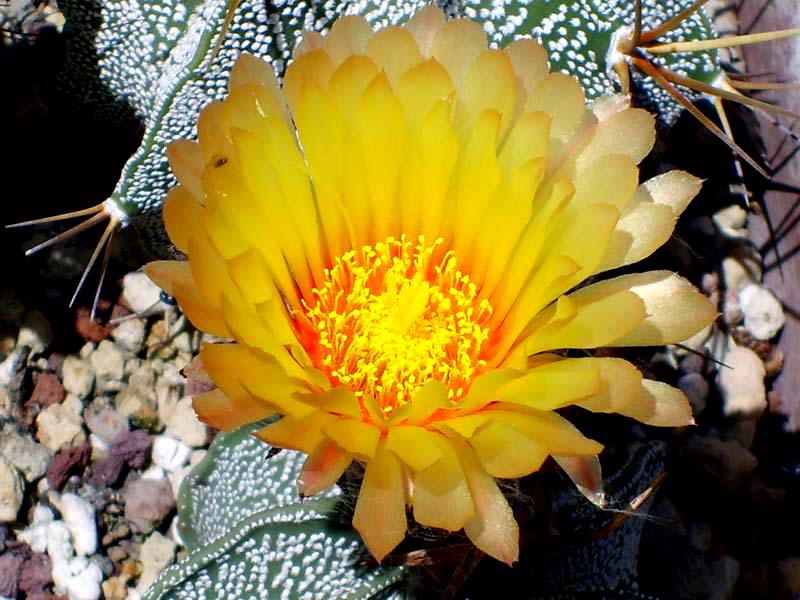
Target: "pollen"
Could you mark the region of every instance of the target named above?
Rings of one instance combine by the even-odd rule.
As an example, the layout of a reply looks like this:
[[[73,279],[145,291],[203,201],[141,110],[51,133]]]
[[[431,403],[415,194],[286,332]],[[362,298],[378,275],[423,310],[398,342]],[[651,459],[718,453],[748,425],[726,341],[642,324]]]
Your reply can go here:
[[[444,251],[442,238],[429,245],[421,235],[415,243],[402,236],[347,252],[336,259],[332,267],[326,270],[324,285],[313,290],[313,302],[303,304],[308,317],[318,336],[316,359],[332,379],[354,391],[357,397],[371,396],[386,415],[412,400],[418,389],[430,380],[441,381],[447,387],[449,397],[454,404],[466,393],[472,380],[485,368],[486,362],[481,356],[489,336],[487,324],[493,308],[486,299],[478,300],[479,288],[459,267],[453,251]]]

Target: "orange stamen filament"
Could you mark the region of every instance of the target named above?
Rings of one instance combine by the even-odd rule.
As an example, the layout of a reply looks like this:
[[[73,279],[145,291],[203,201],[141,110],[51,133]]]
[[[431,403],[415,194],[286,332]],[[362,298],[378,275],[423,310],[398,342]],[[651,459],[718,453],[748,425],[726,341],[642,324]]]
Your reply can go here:
[[[335,381],[352,389],[358,398],[372,397],[386,415],[411,401],[418,389],[431,380],[442,381],[447,388],[450,399],[455,403],[465,394],[471,381],[487,365],[481,353],[489,336],[488,321],[493,309],[487,300],[478,300],[478,289],[469,276],[458,269],[454,252],[441,252],[442,238],[428,246],[421,235],[415,245],[403,236],[347,252],[336,260],[332,268],[325,271],[325,282],[321,288],[313,290],[315,302],[303,306],[318,335],[316,356],[321,368]]]

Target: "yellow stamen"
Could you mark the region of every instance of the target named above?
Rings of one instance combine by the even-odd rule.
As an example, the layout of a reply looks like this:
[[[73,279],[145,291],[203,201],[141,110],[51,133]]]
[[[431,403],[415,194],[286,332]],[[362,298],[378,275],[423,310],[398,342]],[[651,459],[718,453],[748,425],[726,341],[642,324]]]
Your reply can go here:
[[[325,282],[321,288],[313,290],[315,302],[303,306],[318,336],[316,359],[332,378],[354,391],[358,397],[373,397],[386,416],[413,398],[417,390],[430,380],[442,381],[447,387],[454,404],[466,392],[471,381],[487,364],[480,354],[490,333],[487,324],[493,309],[487,300],[477,300],[478,289],[469,276],[458,269],[454,252],[441,252],[442,238],[428,246],[421,235],[415,245],[402,236],[349,252],[336,259],[334,266],[325,270]]]

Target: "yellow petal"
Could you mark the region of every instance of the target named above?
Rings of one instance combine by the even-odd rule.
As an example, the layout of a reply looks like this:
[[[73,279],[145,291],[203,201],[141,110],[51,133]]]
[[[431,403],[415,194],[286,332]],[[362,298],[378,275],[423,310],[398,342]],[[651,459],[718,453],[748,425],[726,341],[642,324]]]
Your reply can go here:
[[[475,510],[465,476],[456,452],[448,442],[441,440],[440,459],[427,468],[416,473],[414,477],[413,507],[415,520],[422,524],[451,531],[459,531],[474,514]]]
[[[331,442],[323,441],[307,458],[298,477],[297,483],[301,497],[315,495],[333,486],[351,463],[354,458]]]
[[[632,199],[637,188],[639,175],[636,163],[629,156],[615,154],[601,156],[578,173],[574,182],[575,188],[575,193],[570,204],[570,210],[578,210],[595,203],[601,203],[613,205],[622,212],[626,206]]]
[[[448,397],[448,391],[444,384],[439,381],[431,380],[424,384],[415,394],[411,401],[403,405],[391,415],[386,424],[390,426],[400,423],[406,423],[414,425],[420,425],[430,418],[432,414],[438,410],[451,407]]]
[[[364,54],[368,42],[373,34],[373,30],[364,18],[360,16],[342,16],[334,22],[329,33],[325,39],[325,49],[333,61],[335,65],[339,65],[350,56]]]
[[[631,264],[649,256],[670,238],[676,222],[675,213],[667,206],[651,203],[638,203],[633,208],[621,217],[618,221],[598,270],[600,272]]]
[[[606,501],[603,489],[603,481],[600,463],[597,456],[569,456],[553,455],[554,459],[570,478],[582,494],[591,502],[600,508],[605,508]]]
[[[581,401],[577,403],[581,407],[596,412],[617,412],[622,408],[635,401],[641,392],[642,378],[641,373],[631,364],[623,359],[611,358],[587,358],[578,360],[590,361],[598,367],[602,388],[600,392],[587,399]]]
[[[661,382],[644,379],[642,383],[641,392],[637,399],[618,410],[620,414],[631,417],[652,426],[680,427],[694,424],[691,407],[685,395],[679,390]]]
[[[496,111],[500,116],[500,125],[497,137],[498,143],[505,138],[507,132],[516,114],[517,85],[513,68],[510,58],[506,53],[498,50],[491,49],[482,52],[472,61],[467,70],[463,94],[464,105],[467,115],[464,126],[471,127],[475,117],[486,110]],[[491,85],[487,85],[487,81],[491,81]],[[456,131],[460,125],[456,124]]]
[[[450,75],[457,88],[461,90],[469,66],[478,55],[487,48],[486,34],[477,22],[466,19],[453,19],[445,23],[438,31],[432,45],[431,52],[433,57],[444,66]]]
[[[407,23],[405,27],[411,34],[415,40],[420,51],[425,58],[429,58],[431,54],[433,43],[437,33],[445,23],[445,19],[443,11],[432,3],[422,9],[416,12]]]
[[[187,254],[189,238],[198,234],[200,227],[200,205],[198,200],[186,187],[179,185],[171,190],[167,195],[162,210],[163,219],[168,235],[177,248]]]
[[[232,431],[245,424],[252,423],[268,417],[275,413],[272,408],[255,401],[229,397],[220,389],[216,389],[193,397],[192,401],[193,409],[200,420],[214,428],[226,431]]]
[[[201,292],[192,277],[189,262],[169,261],[155,261],[145,266],[145,272],[160,288],[177,299],[181,308],[194,326],[205,332],[221,337],[229,338],[231,335],[219,309],[210,305]]]
[[[651,178],[642,185],[655,203],[669,206],[677,217],[683,212],[693,198],[700,192],[703,181],[683,171],[674,170]]]
[[[400,27],[387,27],[376,32],[366,45],[366,53],[386,74],[389,80],[393,84],[408,70],[420,63],[423,59],[416,42],[408,29]]]
[[[545,411],[563,407],[600,393],[603,388],[599,361],[590,358],[582,359],[563,359],[534,367],[525,374],[510,382],[493,393],[492,399],[499,402],[508,402]]]
[[[168,143],[166,150],[171,169],[180,183],[194,198],[196,204],[203,199],[204,195],[201,183],[201,177],[204,167],[203,157],[198,143],[183,139]]]
[[[364,175],[372,219],[372,228],[370,242],[382,241],[390,236],[398,236],[400,223],[399,208],[397,198],[402,159],[404,153],[406,126],[400,102],[396,98],[386,75],[381,74],[372,81],[363,94],[359,112],[358,134],[360,138],[364,169]]]
[[[612,154],[622,154],[629,157],[638,164],[651,150],[655,140],[654,117],[646,110],[631,108],[614,114],[598,124],[595,129],[591,141],[578,157],[578,165],[579,169],[591,163],[601,156]]]
[[[425,118],[434,107],[443,100],[448,100],[454,93],[454,86],[450,76],[444,67],[435,60],[428,60],[419,64],[402,75],[397,83],[397,96],[404,108],[408,120],[418,122]],[[449,109],[446,113],[448,118],[447,122],[449,127],[450,113]]]
[[[645,273],[626,275],[589,286],[573,294],[573,298],[582,301],[590,297],[597,297],[629,290],[637,295],[643,303],[646,310],[646,317],[634,328],[623,334],[608,344],[618,346],[644,346],[677,343],[690,337],[715,320],[717,315],[712,304],[689,282],[676,274],[666,271],[654,271]]]
[[[585,437],[578,429],[567,420],[556,413],[531,410],[505,403],[498,403],[496,407],[485,410],[483,414],[489,419],[509,426],[539,444],[546,447],[552,454],[585,456],[598,454],[602,449],[602,445],[595,441]]]
[[[617,293],[608,295],[591,302],[584,303],[582,298],[576,298],[577,292],[568,297],[573,301],[582,300],[576,306],[576,313],[572,318],[556,320],[542,326],[537,325],[542,321],[546,323],[557,314],[556,307],[552,306],[540,313],[532,330],[527,336],[524,346],[527,355],[550,350],[570,348],[592,348],[615,344],[624,335],[639,325],[646,315],[644,302],[634,292],[622,291]],[[598,327],[598,323],[603,323],[604,327]]]
[[[549,454],[548,449],[530,438],[522,434],[512,427],[498,421],[490,421],[473,435],[470,442],[485,470],[494,477],[503,478],[519,478],[538,470]]]
[[[234,150],[222,117],[224,109],[223,103],[215,101],[205,107],[201,112],[197,122],[198,140],[204,164],[215,162],[221,159],[227,159],[233,154]]]
[[[482,467],[473,450],[464,444],[456,448],[458,452],[475,508],[475,515],[465,523],[464,530],[471,541],[479,548],[494,558],[510,565],[518,559],[519,551],[519,529],[510,506],[498,488],[494,479]]]
[[[376,427],[353,418],[333,418],[324,426],[324,434],[340,447],[349,453],[365,461],[374,457],[380,437],[380,432]]]
[[[314,452],[324,440],[322,428],[326,423],[335,418],[322,411],[317,411],[298,419],[287,416],[256,431],[251,435],[276,447],[298,450],[310,454]]]
[[[505,48],[511,60],[515,74],[521,81],[526,92],[530,93],[537,83],[547,76],[549,72],[547,51],[539,43],[529,38],[520,38],[513,41]]]
[[[386,450],[383,443],[378,446],[374,459],[367,464],[363,482],[358,498],[353,519],[353,525],[359,532],[365,544],[376,560],[380,561],[404,539],[407,526],[403,478],[400,462],[395,455]]]
[[[330,56],[323,49],[317,49],[303,54],[288,65],[284,78],[283,91],[292,113],[296,120],[298,110],[302,103],[304,94],[308,88],[316,88],[320,90],[327,90],[329,82],[335,68]]]
[[[583,88],[574,78],[560,73],[553,73],[544,77],[531,89],[523,109],[526,112],[545,112],[552,120],[550,132],[553,138],[563,141],[567,140],[576,132],[585,112],[585,98]]]
[[[415,471],[422,471],[430,467],[442,457],[443,452],[440,440],[442,435],[417,426],[394,426],[389,429],[386,441],[386,449],[396,454],[401,461]]]

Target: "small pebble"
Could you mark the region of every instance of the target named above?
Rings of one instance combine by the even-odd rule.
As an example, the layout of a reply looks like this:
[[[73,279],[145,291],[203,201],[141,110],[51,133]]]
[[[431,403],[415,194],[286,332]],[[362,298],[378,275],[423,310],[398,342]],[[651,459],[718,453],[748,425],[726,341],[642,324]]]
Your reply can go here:
[[[85,443],[64,449],[58,452],[50,464],[47,470],[47,480],[50,488],[54,490],[60,490],[61,488],[72,475],[80,475],[88,464],[91,454],[91,449],[89,445]]]
[[[83,421],[81,414],[83,406],[76,396],[69,395],[61,404],[52,405],[40,413],[36,420],[37,432],[37,439],[45,446],[53,450],[59,450],[77,444],[83,443],[86,438],[82,427]]]
[[[41,354],[49,347],[52,342],[52,330],[48,321],[44,315],[37,310],[30,310],[26,314],[21,328],[18,335],[16,346],[19,347],[26,346],[30,348],[32,356],[37,356]]]
[[[113,336],[117,345],[134,355],[140,353],[144,347],[144,342],[146,333],[145,326],[145,322],[141,319],[129,319],[118,324],[113,330]]]
[[[760,285],[750,284],[742,288],[738,293],[739,301],[744,318],[744,324],[746,329],[754,338],[764,341],[772,339],[785,324],[785,317],[782,305],[770,290]]]
[[[182,467],[188,462],[191,452],[191,448],[177,439],[167,435],[158,435],[153,439],[152,454],[152,459],[154,463],[169,473],[176,471]]]
[[[135,313],[142,313],[160,305],[160,297],[161,291],[150,279],[144,272],[139,271],[126,274],[123,278],[123,283],[122,296],[129,308]]]
[[[97,528],[95,520],[95,508],[91,503],[75,494],[68,493],[61,496],[58,507],[72,538],[72,545],[77,555],[82,556],[93,554],[97,548]]]
[[[123,386],[125,358],[124,354],[114,343],[109,340],[103,340],[99,344],[96,350],[90,357],[90,362],[94,370],[97,389],[101,392],[115,392],[120,390]]]
[[[62,368],[62,377],[63,385],[66,391],[74,394],[82,399],[88,397],[94,387],[95,379],[95,373],[90,363],[73,355],[69,355],[64,361]]]
[[[0,456],[0,522],[12,522],[16,520],[23,499],[24,487],[23,478],[17,469],[8,461],[4,458]]]
[[[697,416],[705,410],[706,402],[710,388],[708,383],[704,377],[698,372],[694,372],[681,376],[676,383],[686,396],[692,406],[693,415]]]
[[[733,492],[742,487],[749,479],[757,465],[757,459],[751,452],[736,441],[725,441],[713,438],[704,438],[700,436],[694,436],[687,443],[683,451],[683,455],[686,462],[685,468],[699,470],[706,478],[717,483],[718,487],[727,492]]]
[[[130,522],[134,529],[143,533],[148,533],[160,525],[175,507],[175,499],[169,481],[165,479],[150,479],[142,478],[128,482],[122,490],[122,494],[125,504],[125,518]]]
[[[84,412],[84,418],[88,429],[106,442],[110,442],[120,433],[129,431],[130,427],[129,421],[125,415],[111,407],[98,405],[94,401]]]
[[[50,597],[48,590],[52,582],[52,562],[46,554],[39,553],[31,556],[22,566],[20,573],[19,586],[20,590],[26,597],[31,599],[38,598],[46,598]]]
[[[28,527],[17,532],[17,539],[28,544],[34,552],[39,553],[45,552],[48,547],[49,534],[48,533],[49,526],[54,520],[54,515],[52,510],[48,507],[42,504],[36,504],[34,508],[32,521]]]
[[[200,447],[205,445],[208,441],[208,431],[207,426],[198,419],[194,411],[191,398],[188,396],[180,399],[167,416],[162,417],[166,426],[166,433],[180,440],[189,446],[194,447]]]
[[[22,553],[12,551],[4,553],[0,556],[0,596],[4,598],[16,598],[18,594],[22,566],[27,557]]]
[[[42,371],[39,375],[30,398],[26,402],[26,404],[36,404],[43,408],[63,401],[65,397],[65,390],[61,382],[56,374]]]
[[[734,345],[722,358],[724,365],[719,368],[717,381],[723,400],[723,412],[725,416],[757,416],[763,413],[767,405],[764,381],[765,373],[764,365],[760,358],[749,348]]]
[[[43,476],[46,472],[51,459],[53,455],[53,451],[25,436],[20,435],[12,431],[3,431],[0,435],[0,456],[4,457],[20,471],[28,483],[33,482]]]
[[[102,596],[101,584],[103,578],[102,572],[98,565],[90,561],[83,557],[78,557],[69,561],[69,567],[70,575],[67,583],[66,590],[70,600],[97,600]]]
[[[142,571],[137,584],[136,589],[139,593],[143,594],[164,568],[173,562],[177,546],[175,542],[169,538],[156,531],[149,535],[142,545],[140,552],[139,559],[142,565]]]

